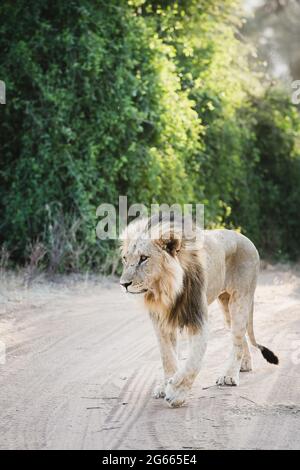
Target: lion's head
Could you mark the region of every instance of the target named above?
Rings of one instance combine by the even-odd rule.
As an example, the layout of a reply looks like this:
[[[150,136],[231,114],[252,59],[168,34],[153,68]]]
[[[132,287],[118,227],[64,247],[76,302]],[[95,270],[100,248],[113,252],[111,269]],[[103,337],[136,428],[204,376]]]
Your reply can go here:
[[[119,282],[129,294],[138,294],[143,295],[145,303],[149,310],[163,315],[170,321],[171,317],[180,326],[179,317],[183,318],[183,322],[188,323],[198,312],[192,314],[190,310],[199,310],[200,292],[203,282],[203,272],[199,257],[199,250],[196,241],[185,238],[182,232],[182,224],[170,223],[170,218],[165,219],[154,215],[151,219],[144,219],[132,222],[125,230],[121,237],[122,244],[121,249],[123,264],[123,273]]]

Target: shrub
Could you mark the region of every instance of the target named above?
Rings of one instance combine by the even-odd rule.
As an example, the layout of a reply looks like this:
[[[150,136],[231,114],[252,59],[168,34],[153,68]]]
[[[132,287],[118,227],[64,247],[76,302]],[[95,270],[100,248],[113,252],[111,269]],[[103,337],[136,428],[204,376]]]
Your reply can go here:
[[[2,0],[1,7],[0,45],[1,51],[0,78],[6,82],[7,104],[1,107],[0,226],[1,241],[14,262],[25,263],[29,246],[43,246],[42,263],[52,270],[115,269],[114,243],[97,241],[95,234],[96,207],[103,202],[118,204],[118,195],[127,195],[130,202],[187,203],[203,201],[206,205],[206,221],[208,226],[238,227],[253,239],[264,253],[296,257],[299,253],[299,117],[286,94],[261,85],[261,77],[250,71],[248,57],[251,51],[237,36],[241,18],[235,0],[188,0],[168,1],[132,0],[52,2],[37,0],[13,2]]]
[[[49,218],[49,207],[52,220],[64,213],[64,221],[79,219],[83,221],[75,234],[78,245],[84,245],[78,265],[101,266],[107,250],[95,239],[96,207],[103,202],[117,203],[119,194],[128,195],[131,202],[158,200],[182,202],[193,198],[193,179],[200,124],[192,103],[182,89],[172,58],[172,48],[164,44],[145,23],[125,2],[86,2],[74,1],[70,3],[36,1],[5,2],[1,4],[1,26],[0,45],[2,53],[0,73],[7,85],[7,104],[1,108],[0,132],[3,137],[0,168],[1,238],[6,241],[14,259],[22,262],[27,245],[38,239],[51,251],[51,222]],[[67,269],[66,257],[62,255],[59,269]],[[66,222],[67,231],[73,225]]]

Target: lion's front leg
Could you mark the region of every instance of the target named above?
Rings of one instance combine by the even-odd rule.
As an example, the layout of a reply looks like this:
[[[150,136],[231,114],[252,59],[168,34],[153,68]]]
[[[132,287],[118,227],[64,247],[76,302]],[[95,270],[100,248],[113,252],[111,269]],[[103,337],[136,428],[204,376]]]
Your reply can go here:
[[[164,373],[164,378],[155,388],[153,394],[155,398],[165,398],[165,389],[169,379],[175,375],[177,370],[177,345],[176,332],[170,332],[159,322],[159,318],[154,314],[150,314],[156,334],[158,341],[162,362]]]
[[[165,399],[171,407],[178,407],[182,406],[193,383],[200,370],[201,364],[206,348],[207,344],[208,329],[207,320],[196,333],[189,332],[189,355],[182,369],[177,372],[169,381],[166,388]]]

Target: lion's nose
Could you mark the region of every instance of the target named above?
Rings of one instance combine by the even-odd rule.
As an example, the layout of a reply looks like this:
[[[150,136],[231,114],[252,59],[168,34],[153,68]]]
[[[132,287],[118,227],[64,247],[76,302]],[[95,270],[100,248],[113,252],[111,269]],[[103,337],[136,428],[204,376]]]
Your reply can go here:
[[[121,285],[127,289],[128,287],[129,286],[133,283],[131,282],[127,282],[123,283],[120,283]]]

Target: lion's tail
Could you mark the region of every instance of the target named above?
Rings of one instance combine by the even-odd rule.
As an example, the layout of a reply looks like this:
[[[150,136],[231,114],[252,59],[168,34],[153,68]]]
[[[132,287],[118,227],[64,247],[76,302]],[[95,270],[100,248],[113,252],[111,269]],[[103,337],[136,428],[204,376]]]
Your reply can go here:
[[[270,350],[264,346],[261,345],[257,343],[255,338],[253,324],[253,306],[252,306],[249,318],[249,321],[247,329],[248,336],[252,345],[260,350],[264,358],[270,363],[275,364],[279,364],[279,360],[277,356]]]

